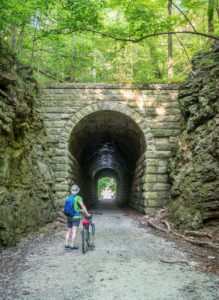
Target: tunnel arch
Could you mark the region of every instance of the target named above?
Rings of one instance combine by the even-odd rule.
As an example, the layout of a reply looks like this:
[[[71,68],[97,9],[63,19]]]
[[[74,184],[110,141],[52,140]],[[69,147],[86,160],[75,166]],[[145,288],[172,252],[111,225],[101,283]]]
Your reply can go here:
[[[118,179],[117,179],[121,186],[129,185],[130,189],[121,190],[119,202],[123,203],[127,202],[132,203],[136,201],[142,201],[142,207],[145,206],[145,195],[143,195],[143,190],[139,191],[138,175],[136,177],[136,169],[139,170],[139,165],[144,166],[144,170],[142,173],[143,167],[141,167],[141,179],[145,174],[146,169],[145,166],[146,152],[155,151],[155,146],[149,124],[147,124],[141,114],[129,107],[116,103],[97,103],[90,105],[74,114],[66,123],[62,131],[59,142],[59,146],[56,150],[54,159],[56,167],[62,166],[62,178],[56,168],[56,190],[61,199],[73,182],[80,184],[82,194],[85,199],[85,202],[93,202],[96,197],[96,190],[90,187],[95,183],[84,179],[85,176],[81,166],[82,159],[74,148],[75,139],[73,138],[75,129],[77,133],[77,128],[83,127],[87,120],[98,118],[103,114],[117,117],[122,119],[121,123],[125,120],[129,122],[138,132],[138,137],[141,136],[141,145],[136,143],[134,134],[125,136],[129,138],[131,137],[129,148],[126,143],[126,149],[130,152],[128,148],[134,149],[132,152],[137,152],[136,148],[140,147],[141,149],[134,158],[132,166],[128,166],[129,171],[129,181],[124,180],[125,174],[122,160],[125,160],[126,166],[131,154],[124,158],[124,144],[120,145],[123,150],[123,156],[119,160],[118,167],[114,166],[108,167],[108,171],[111,168],[117,173]],[[103,169],[107,169],[104,164],[102,167],[93,169],[94,173],[88,175],[95,181],[95,175]],[[76,144],[80,144],[86,136],[87,133],[77,140]],[[118,138],[114,136],[114,143],[118,144]],[[119,168],[123,168],[123,177],[120,173]],[[132,148],[132,143],[136,144],[134,148]],[[128,202],[127,197],[129,197]]]
[[[76,124],[71,133],[68,147],[69,151],[76,159],[80,166],[80,171],[77,177],[77,181],[81,187],[81,192],[87,203],[92,198],[93,203],[97,198],[95,195],[95,175],[102,170],[113,170],[119,175],[120,189],[119,198],[117,199],[120,204],[124,204],[130,202],[131,189],[136,163],[140,156],[142,156],[145,151],[146,144],[145,141],[144,134],[137,124],[129,117],[122,113],[109,110],[101,110],[103,111],[94,112],[83,118]]]
[[[59,143],[58,149],[68,149],[68,144],[70,136],[72,130],[77,124],[82,119],[90,114],[95,112],[108,110],[111,111],[119,112],[125,115],[134,121],[139,127],[142,131],[144,135],[147,142],[147,151],[151,151],[155,150],[155,143],[153,138],[152,131],[150,125],[146,122],[144,117],[138,112],[134,109],[129,107],[122,104],[114,103],[109,103],[105,102],[103,103],[95,103],[91,104],[80,110],[71,117],[66,123],[61,133]]]

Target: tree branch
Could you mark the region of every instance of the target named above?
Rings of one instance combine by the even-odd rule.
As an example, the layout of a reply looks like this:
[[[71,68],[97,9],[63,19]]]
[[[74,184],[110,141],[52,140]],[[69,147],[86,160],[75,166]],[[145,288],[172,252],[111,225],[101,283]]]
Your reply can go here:
[[[212,239],[212,235],[210,235],[210,234],[206,232],[192,231],[185,231],[185,234],[188,235],[199,237],[207,237]]]
[[[63,83],[63,81],[59,78],[55,77],[55,76],[44,72],[34,67],[31,67],[32,69],[38,72],[47,77],[55,80],[59,80],[59,82]]]
[[[157,225],[156,225],[152,222],[148,220],[147,222],[149,226],[150,226],[158,230],[162,231],[166,233],[171,233],[175,235],[176,236],[180,237],[186,241],[196,245],[203,246],[207,246],[214,249],[219,249],[219,245],[210,242],[198,240],[193,239],[185,237],[185,236],[172,230],[171,229],[167,224],[165,224],[168,229],[169,230],[164,229]],[[170,228],[170,231],[169,229]]]
[[[212,34],[204,33],[196,31],[190,31],[186,30],[182,31],[171,31],[154,33],[148,34],[143,36],[139,38],[124,38],[111,35],[107,33],[85,27],[83,24],[83,28],[78,29],[64,32],[60,30],[56,30],[45,32],[44,31],[43,37],[45,37],[52,33],[68,35],[68,34],[72,34],[74,32],[85,32],[83,31],[89,32],[100,35],[104,37],[112,39],[118,41],[130,42],[134,43],[138,43],[148,38],[158,36],[166,35],[170,34],[171,35],[182,34],[186,34],[197,35],[202,36],[206,38],[210,38],[214,40],[218,40],[219,42],[219,36]]]
[[[182,47],[186,55],[188,61],[190,64],[191,61],[189,57],[188,53],[185,46],[182,41],[181,41],[177,35],[176,36],[176,37],[178,41]]]
[[[80,28],[80,29],[71,30],[70,32],[66,32],[66,34],[63,30],[59,29],[55,29],[48,31],[42,30],[42,34],[40,36],[36,37],[35,37],[34,41],[36,41],[46,37],[51,34],[55,34],[57,35],[61,34],[65,35],[70,34],[76,32],[84,31],[84,28]]]
[[[35,52],[45,52],[50,54],[54,54],[58,55],[59,56],[57,57],[70,58],[70,55],[66,55],[58,53],[58,54],[56,53],[58,52],[48,50],[41,48],[36,49],[32,50]],[[31,50],[29,49],[25,50],[27,51]]]
[[[171,1],[173,6],[183,15],[188,22],[195,32],[197,32],[195,28],[185,13],[172,1]]]
[[[186,65],[184,69],[181,73],[177,74],[177,77],[179,77],[185,73],[190,69],[191,69],[191,63],[189,60],[189,64]],[[192,70],[189,71],[192,72]]]
[[[124,38],[113,36],[109,34],[95,30],[94,30],[86,28],[82,30],[79,31],[85,31],[90,32],[101,35],[104,37],[105,37],[119,41],[131,42],[136,43],[140,42],[148,38],[158,36],[166,35],[171,34],[171,35],[180,34],[186,34],[197,35],[212,39],[217,40],[219,41],[219,37],[215,35],[211,34],[204,33],[195,31],[172,31],[155,33],[149,34],[136,39],[128,38]],[[69,35],[72,32],[68,32]]]

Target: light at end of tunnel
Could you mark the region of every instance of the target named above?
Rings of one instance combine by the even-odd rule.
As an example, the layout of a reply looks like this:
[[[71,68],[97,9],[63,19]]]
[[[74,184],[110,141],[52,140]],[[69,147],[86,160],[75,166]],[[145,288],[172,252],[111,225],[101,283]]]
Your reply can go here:
[[[99,200],[110,199],[115,199],[116,197],[116,193],[117,185],[115,179],[109,177],[105,177],[98,180],[98,198]]]

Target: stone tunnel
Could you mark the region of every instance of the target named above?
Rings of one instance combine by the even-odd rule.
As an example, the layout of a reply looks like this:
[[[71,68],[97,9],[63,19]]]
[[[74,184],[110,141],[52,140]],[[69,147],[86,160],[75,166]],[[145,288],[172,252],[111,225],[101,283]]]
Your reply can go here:
[[[53,169],[56,180],[56,186],[57,206],[61,206],[73,183],[77,183],[82,188],[80,192],[84,199],[86,204],[93,204],[98,200],[97,189],[98,180],[103,177],[113,177],[117,184],[116,200],[122,205],[127,205],[143,213],[152,211],[167,204],[170,187],[167,169],[167,164],[179,134],[179,130],[181,114],[177,103],[178,85],[155,85],[139,86],[127,85],[59,84],[43,89],[42,105],[51,154]]]
[[[143,132],[131,118],[120,112],[107,110],[97,112],[93,113],[84,118],[76,125],[71,134],[69,146],[69,150],[73,157],[75,157],[80,167],[80,174],[76,181],[80,183],[82,195],[86,195],[84,199],[90,199],[93,203],[97,197],[97,181],[104,176],[114,178],[117,183],[118,188],[117,193],[117,199],[120,204],[124,204],[130,202],[131,190],[136,163],[143,154],[145,150],[145,141]]]

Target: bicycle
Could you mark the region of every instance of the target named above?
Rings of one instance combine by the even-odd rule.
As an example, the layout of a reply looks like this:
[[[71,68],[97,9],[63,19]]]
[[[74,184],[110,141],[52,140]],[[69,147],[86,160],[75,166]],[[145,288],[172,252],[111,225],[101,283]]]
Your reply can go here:
[[[92,221],[92,214],[91,212],[91,217],[87,218],[84,220],[82,220],[83,229],[82,230],[82,251],[84,255],[87,251],[89,247],[90,248],[94,246],[95,230],[95,225]]]

